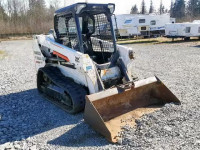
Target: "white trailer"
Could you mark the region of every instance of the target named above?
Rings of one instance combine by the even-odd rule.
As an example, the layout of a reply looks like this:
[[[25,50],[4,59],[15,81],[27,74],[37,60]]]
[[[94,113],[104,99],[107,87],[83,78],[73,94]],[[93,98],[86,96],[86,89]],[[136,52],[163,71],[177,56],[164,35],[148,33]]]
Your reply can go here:
[[[166,24],[165,29],[165,33],[166,37],[171,38],[184,38],[186,40],[190,39],[190,37],[200,37],[200,20],[196,20],[192,22],[178,23],[172,23]]]
[[[117,30],[119,35],[117,36],[125,37],[129,36],[140,35],[140,33],[137,26],[134,26],[129,23],[130,22],[132,22],[132,20],[130,20],[131,16],[134,16],[130,14],[123,14],[121,15],[116,15],[112,17],[113,25],[114,29]]]
[[[168,14],[156,15],[157,14],[141,15],[127,14],[124,14],[120,15],[115,15],[117,16],[113,17],[114,27],[118,29],[120,36],[128,36],[141,35],[145,36],[158,35],[164,34],[165,28],[165,24],[167,23],[171,23],[171,22],[175,23],[175,18],[170,18],[170,15]]]

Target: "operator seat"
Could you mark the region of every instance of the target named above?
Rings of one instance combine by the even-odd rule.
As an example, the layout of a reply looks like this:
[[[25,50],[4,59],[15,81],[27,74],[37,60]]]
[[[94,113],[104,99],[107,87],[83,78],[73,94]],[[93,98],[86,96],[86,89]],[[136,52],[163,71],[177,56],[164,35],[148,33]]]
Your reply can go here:
[[[88,27],[85,34],[82,34],[83,46],[84,49],[86,54],[88,54],[94,61],[96,57],[96,55],[95,57],[92,45],[91,36],[93,34],[89,33],[89,30]]]

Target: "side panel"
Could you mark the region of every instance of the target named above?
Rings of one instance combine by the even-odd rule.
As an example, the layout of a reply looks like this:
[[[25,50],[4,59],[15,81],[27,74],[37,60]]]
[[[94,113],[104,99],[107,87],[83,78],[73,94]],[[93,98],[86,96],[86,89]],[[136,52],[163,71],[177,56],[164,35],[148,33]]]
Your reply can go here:
[[[40,47],[41,45],[39,41],[40,39],[39,38],[41,37],[37,36],[33,36],[33,50],[35,61],[35,66],[37,71],[40,67],[41,68],[45,66],[45,58],[42,53]]]
[[[127,31],[127,35],[125,36],[129,36],[132,35],[130,36],[135,35],[140,35],[140,31],[138,29],[136,25],[134,25],[134,20],[135,22],[134,18],[127,18],[123,25],[123,29]]]
[[[91,94],[95,93],[99,91],[98,86],[96,73],[94,64],[93,63],[90,58],[83,54],[81,58],[80,56],[79,62],[80,61],[77,66],[75,66],[76,69],[69,68],[61,65],[58,65],[59,68],[64,75],[71,78],[77,83],[85,86],[88,87],[90,94]]]
[[[95,67],[92,61],[88,55],[87,54],[83,54],[65,46],[60,44],[56,42],[52,39],[48,37],[47,36],[47,40],[49,43],[51,51],[55,51],[65,56],[69,59],[69,62],[67,62],[75,67],[75,69],[68,68],[61,65],[57,66],[61,69],[61,71],[64,75],[73,79],[74,79],[74,81],[85,86],[89,88],[90,93],[94,93],[99,91],[98,88],[96,73]]]
[[[137,26],[134,22],[135,22],[135,19],[133,15],[131,14],[125,14],[127,15],[123,14],[125,15],[116,15],[117,28],[118,26],[120,36],[125,36],[136,35],[140,35],[140,31],[139,33]],[[130,20],[131,18],[132,22],[127,24],[126,20]],[[114,27],[115,30],[116,26],[116,24]],[[115,21],[113,17],[112,19],[114,21]]]
[[[178,36],[178,31],[176,27],[175,28],[175,24],[166,24],[165,29],[165,35],[168,36]]]
[[[90,58],[87,54],[83,54],[79,52],[65,46],[56,42],[55,41],[51,36],[47,35],[39,35],[34,38],[34,53],[35,53],[39,54],[34,56],[37,56],[37,58],[41,57],[40,60],[41,58],[40,64],[36,63],[36,66],[37,70],[40,68],[45,66],[45,60],[46,58],[42,55],[41,48],[42,47],[44,47],[48,49],[49,54],[53,54],[57,55],[57,57],[63,56],[68,60],[67,65],[74,66],[72,67],[73,68],[58,64],[55,63],[50,65],[56,66],[59,68],[64,75],[71,78],[77,83],[85,86],[88,87],[90,94],[95,93],[99,91],[98,86],[96,72],[95,66]]]
[[[165,29],[165,25],[166,23],[170,23],[170,15],[168,14],[164,14],[162,15],[155,15],[151,16],[149,22],[151,32],[152,31],[166,30]],[[156,21],[156,24],[154,25],[151,24],[151,21],[154,21],[152,20]]]
[[[192,24],[191,27],[191,36],[198,36],[196,37],[200,36],[200,29],[199,31],[200,27],[200,24]]]
[[[131,77],[132,75],[132,69],[133,63],[133,59],[130,59],[129,56],[129,52],[134,50],[131,49],[133,48],[129,48],[121,45],[117,45],[117,49],[119,52],[119,54],[123,61],[125,65],[128,72],[128,76]]]
[[[200,36],[199,30],[200,24],[190,23],[176,23],[172,24],[166,24],[166,27],[165,32],[166,36],[171,36],[171,37],[175,36],[180,37],[196,37]],[[190,32],[186,33],[186,27],[190,27]]]

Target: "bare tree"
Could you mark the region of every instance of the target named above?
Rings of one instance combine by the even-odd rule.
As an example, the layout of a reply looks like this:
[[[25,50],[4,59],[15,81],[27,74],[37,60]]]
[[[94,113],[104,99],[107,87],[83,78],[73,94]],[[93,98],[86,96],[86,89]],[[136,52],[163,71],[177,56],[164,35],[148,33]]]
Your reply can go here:
[[[60,0],[50,0],[50,6],[56,8],[54,9],[58,9],[59,8]],[[65,2],[65,1],[64,0],[64,2]]]
[[[39,33],[48,32],[49,29],[53,28],[53,19],[55,10],[59,8],[61,1],[62,0],[50,0],[48,4],[50,5],[46,5],[45,0],[0,0],[0,34],[8,34],[31,33]],[[170,11],[171,17],[172,16],[173,17],[184,19],[184,17],[195,19],[198,19],[200,16],[200,0],[189,0],[187,7],[186,7],[185,2],[184,0],[172,0]],[[141,13],[143,14],[147,14],[145,0],[142,0],[141,9]],[[167,12],[169,12],[168,10],[166,10],[161,0],[160,3],[160,8],[159,10],[160,14]],[[135,4],[132,8],[130,13],[135,14],[139,13],[138,12],[138,8]],[[151,1],[149,12],[150,13],[154,12],[153,9],[153,4],[152,0]],[[185,15],[186,9],[187,8],[187,15]],[[67,0],[65,0],[66,3]],[[192,19],[187,19],[190,20]]]
[[[0,33],[5,33],[6,29],[6,26],[5,21],[6,23],[8,19],[8,15],[7,15],[4,7],[5,7],[3,2],[1,0],[0,2]]]
[[[2,21],[6,19],[8,17],[5,11],[4,7],[3,2],[0,1],[0,20],[2,20]]]

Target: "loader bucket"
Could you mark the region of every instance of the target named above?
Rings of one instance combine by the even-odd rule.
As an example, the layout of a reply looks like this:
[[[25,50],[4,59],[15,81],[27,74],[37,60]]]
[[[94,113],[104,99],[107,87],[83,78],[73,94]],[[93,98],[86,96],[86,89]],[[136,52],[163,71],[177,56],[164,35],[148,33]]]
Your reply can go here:
[[[156,77],[150,77],[150,78],[142,80],[136,82],[128,89],[123,90],[119,87],[112,88],[101,92],[86,96],[86,103],[84,115],[84,118],[87,123],[98,132],[107,138],[110,142],[115,143],[120,139],[120,133],[123,129],[121,128],[126,125],[133,127],[136,125],[135,120],[141,117],[142,115],[150,113],[155,111],[162,107],[164,104],[174,102],[172,103],[180,104],[180,102],[176,96]]]

